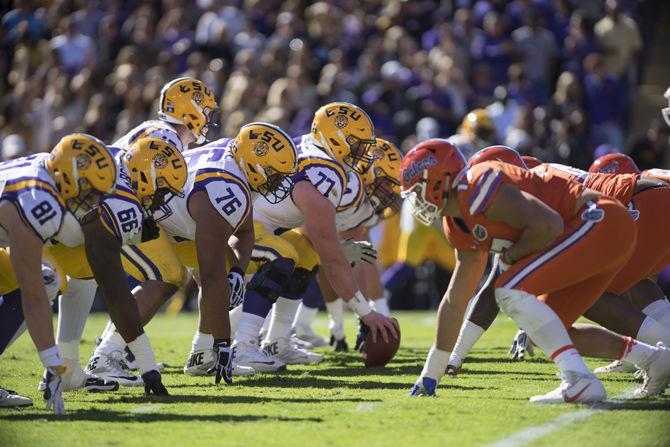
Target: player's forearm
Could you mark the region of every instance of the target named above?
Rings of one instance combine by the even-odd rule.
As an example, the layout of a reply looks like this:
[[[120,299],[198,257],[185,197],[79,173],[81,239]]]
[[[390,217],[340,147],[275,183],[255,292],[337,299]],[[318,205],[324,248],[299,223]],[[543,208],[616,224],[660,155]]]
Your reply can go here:
[[[507,250],[509,255],[515,262],[525,257],[538,252],[550,245],[561,233],[556,225],[546,224],[543,222],[538,222],[526,227],[522,232],[518,240],[511,246]]]
[[[360,290],[352,270],[343,253],[338,239],[332,235],[330,237],[323,235],[316,235],[312,240],[319,255],[321,261],[321,265],[329,282],[338,296],[349,302],[356,292]]]
[[[235,234],[236,238],[235,242],[230,245],[235,255],[236,261],[231,263],[231,268],[236,267],[240,269],[244,272],[246,272],[251,256],[254,244],[255,234],[252,226],[248,229],[244,230]]]
[[[39,290],[32,291],[27,293],[22,293],[22,308],[27,328],[30,335],[38,351],[42,351],[55,345],[55,341],[53,332],[52,311],[44,289],[42,288],[41,294]]]
[[[230,302],[229,293],[229,284],[226,276],[205,274],[201,271],[202,296],[200,302],[200,309],[202,314],[207,316],[207,323],[214,339],[230,340],[231,336],[230,330],[229,309]]]

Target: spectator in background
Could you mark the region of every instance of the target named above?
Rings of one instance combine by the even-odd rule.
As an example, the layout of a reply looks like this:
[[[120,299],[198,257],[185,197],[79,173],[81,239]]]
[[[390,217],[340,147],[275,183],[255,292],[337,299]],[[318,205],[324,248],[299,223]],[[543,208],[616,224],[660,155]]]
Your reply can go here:
[[[669,168],[668,154],[670,150],[669,144],[670,140],[670,128],[658,119],[654,119],[649,127],[644,133],[634,136],[628,145],[626,152],[630,154],[635,160],[639,168],[642,170],[654,168]]]
[[[508,74],[507,95],[519,105],[524,105],[535,106],[545,102],[543,99],[544,97],[544,93],[540,86],[527,80],[527,75],[525,71],[525,65],[517,64],[513,64],[509,66]]]
[[[44,32],[43,25],[34,13],[32,2],[31,0],[15,0],[14,4],[15,8],[2,17],[2,26],[4,33],[4,37],[9,42],[13,44],[17,43],[20,34],[27,33],[31,39],[37,41],[42,37]]]
[[[560,120],[568,116],[574,111],[579,111],[584,109],[584,100],[582,84],[577,76],[573,73],[569,71],[565,71],[559,75],[556,85],[555,91],[549,103],[548,110],[548,115],[550,119],[556,119]]]
[[[495,12],[491,11],[485,14],[484,23],[484,34],[474,38],[471,45],[471,55],[474,61],[489,67],[491,80],[496,85],[507,82],[507,70],[512,61],[514,47],[513,43],[505,33],[505,25],[503,19]]]
[[[606,143],[619,147],[623,146],[623,125],[625,101],[623,97],[622,84],[617,78],[606,70],[601,55],[597,54],[590,54],[584,61],[584,67],[586,74],[584,81],[585,106],[591,129],[591,137],[593,146]]]
[[[100,23],[105,15],[103,11],[99,9],[100,0],[84,0],[82,8],[74,13],[73,18],[80,33],[94,39],[98,38],[98,32]]]
[[[577,10],[571,15],[569,34],[565,39],[563,45],[563,69],[575,73],[580,79],[584,77],[584,72],[582,64],[587,55],[600,52],[600,46],[594,32],[594,25],[592,20],[581,11]]]
[[[550,81],[558,55],[557,46],[553,34],[541,25],[541,14],[537,9],[533,8],[526,12],[525,25],[515,30],[512,34],[512,38],[516,46],[516,51],[524,70],[525,76],[540,94],[540,99],[544,102],[550,93]]]
[[[637,56],[642,47],[642,42],[639,30],[635,21],[631,18],[622,14],[620,0],[606,0],[606,16],[595,24],[595,33],[603,50],[605,68],[627,83],[634,82],[634,75],[636,71]]]
[[[29,154],[27,150],[26,145],[24,139],[20,135],[14,134],[10,134],[5,137],[2,141],[2,147],[0,155],[0,160],[3,161],[11,160],[25,156]]]
[[[60,25],[60,29],[61,33],[52,39],[50,44],[53,49],[57,50],[60,62],[67,71],[69,75],[73,76],[86,66],[90,66],[95,62],[96,56],[96,52],[94,42],[90,37],[80,33],[73,16],[69,16],[61,20]]]

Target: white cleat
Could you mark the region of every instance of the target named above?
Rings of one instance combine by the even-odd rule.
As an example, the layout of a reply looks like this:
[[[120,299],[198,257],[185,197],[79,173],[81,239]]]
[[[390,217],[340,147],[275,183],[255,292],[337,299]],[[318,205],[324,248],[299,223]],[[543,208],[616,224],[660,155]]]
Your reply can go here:
[[[265,355],[272,359],[278,359],[282,361],[286,364],[308,364],[321,362],[323,360],[323,356],[301,348],[292,343],[289,338],[278,338],[277,340],[264,342],[262,348]]]
[[[18,394],[14,391],[8,390],[0,387],[0,407],[8,408],[13,407],[25,407],[33,405],[33,401],[29,398]]]
[[[328,346],[328,339],[314,332],[310,326],[297,325],[294,329],[296,338],[305,342],[311,346],[306,348],[307,349]]]
[[[214,375],[213,373],[209,373],[214,364],[213,349],[205,349],[207,350],[191,351],[187,363],[184,367],[184,374],[192,376],[201,376]],[[233,354],[233,376],[247,376],[252,375],[256,372],[253,368],[237,364],[236,354],[234,349]]]
[[[670,379],[670,349],[664,346],[662,342],[658,342],[656,346],[657,351],[651,357],[647,366],[641,368],[646,374],[643,384],[632,393],[635,398],[642,398],[655,395],[663,394],[668,386]]]
[[[257,344],[253,342],[236,342],[233,346],[235,350],[235,363],[241,367],[251,368],[257,372],[262,373],[271,373],[285,370],[286,366],[285,362],[276,358],[270,358],[261,351]]]
[[[116,391],[119,387],[119,383],[113,379],[99,377],[83,370],[79,364],[66,361],[66,372],[62,377],[63,391],[70,391],[78,389],[84,389],[90,392],[97,392]],[[38,390],[43,392],[46,388],[46,369],[38,385]]]
[[[621,361],[620,360],[616,360],[611,363],[605,366],[598,367],[594,371],[595,374],[622,373],[635,373],[638,369],[636,366],[630,363]]]
[[[588,375],[569,371],[567,371],[561,375],[562,381],[558,388],[546,394],[542,395],[534,396],[529,399],[531,403],[551,404],[564,403],[592,403],[601,402],[606,399],[606,392],[602,384],[596,376],[591,374]]]
[[[122,386],[142,386],[143,384],[141,377],[136,376],[124,370],[121,363],[125,353],[118,351],[114,351],[106,355],[102,354],[97,356],[95,355],[90,359],[85,371],[100,378],[109,379],[119,383]]]

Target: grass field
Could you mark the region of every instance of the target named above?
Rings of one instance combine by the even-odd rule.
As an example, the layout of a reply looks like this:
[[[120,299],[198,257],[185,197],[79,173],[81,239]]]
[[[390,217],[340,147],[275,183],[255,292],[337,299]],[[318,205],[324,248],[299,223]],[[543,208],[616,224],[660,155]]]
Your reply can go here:
[[[38,405],[25,409],[0,409],[0,446],[97,446],[101,445],[142,446],[197,445],[384,446],[489,445],[506,439],[501,445],[670,446],[670,395],[644,401],[619,399],[638,384],[628,375],[613,375],[603,379],[613,401],[597,408],[578,406],[530,406],[527,397],[548,391],[557,385],[554,366],[541,355],[529,362],[515,363],[507,359],[506,350],[516,327],[501,316],[470,356],[460,378],[443,380],[437,398],[407,398],[408,391],[420,371],[433,334],[434,313],[410,312],[396,314],[403,330],[402,346],[395,360],[385,368],[364,369],[357,353],[334,354],[325,348],[326,361],[313,367],[294,367],[280,375],[262,375],[237,379],[234,387],[213,385],[213,379],[187,377],[181,373],[196,322],[195,314],[183,314],[175,318],[157,317],[147,328],[159,361],[167,364],[163,379],[172,396],[163,398],[145,397],[141,388],[123,388],[114,393],[92,394],[81,391],[65,393],[68,415],[61,419],[45,413],[36,386],[42,371],[29,337],[25,335],[0,358],[0,385],[30,395]],[[93,348],[94,337],[103,330],[106,319],[100,314],[89,319],[81,349],[83,363]],[[353,342],[355,326],[352,318],[347,321],[349,337]],[[326,333],[325,317],[320,315],[316,330]],[[602,363],[589,361],[591,368]]]

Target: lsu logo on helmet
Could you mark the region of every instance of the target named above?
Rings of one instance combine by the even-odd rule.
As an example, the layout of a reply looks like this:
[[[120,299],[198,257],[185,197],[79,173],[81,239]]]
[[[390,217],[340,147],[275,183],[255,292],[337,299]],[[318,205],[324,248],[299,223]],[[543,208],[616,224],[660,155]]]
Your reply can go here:
[[[196,143],[201,144],[207,141],[207,133],[217,125],[213,121],[213,115],[217,108],[216,101],[209,87],[202,81],[189,77],[182,77],[165,84],[161,92],[158,115],[160,119],[169,123],[184,125],[188,128],[196,139]]]

